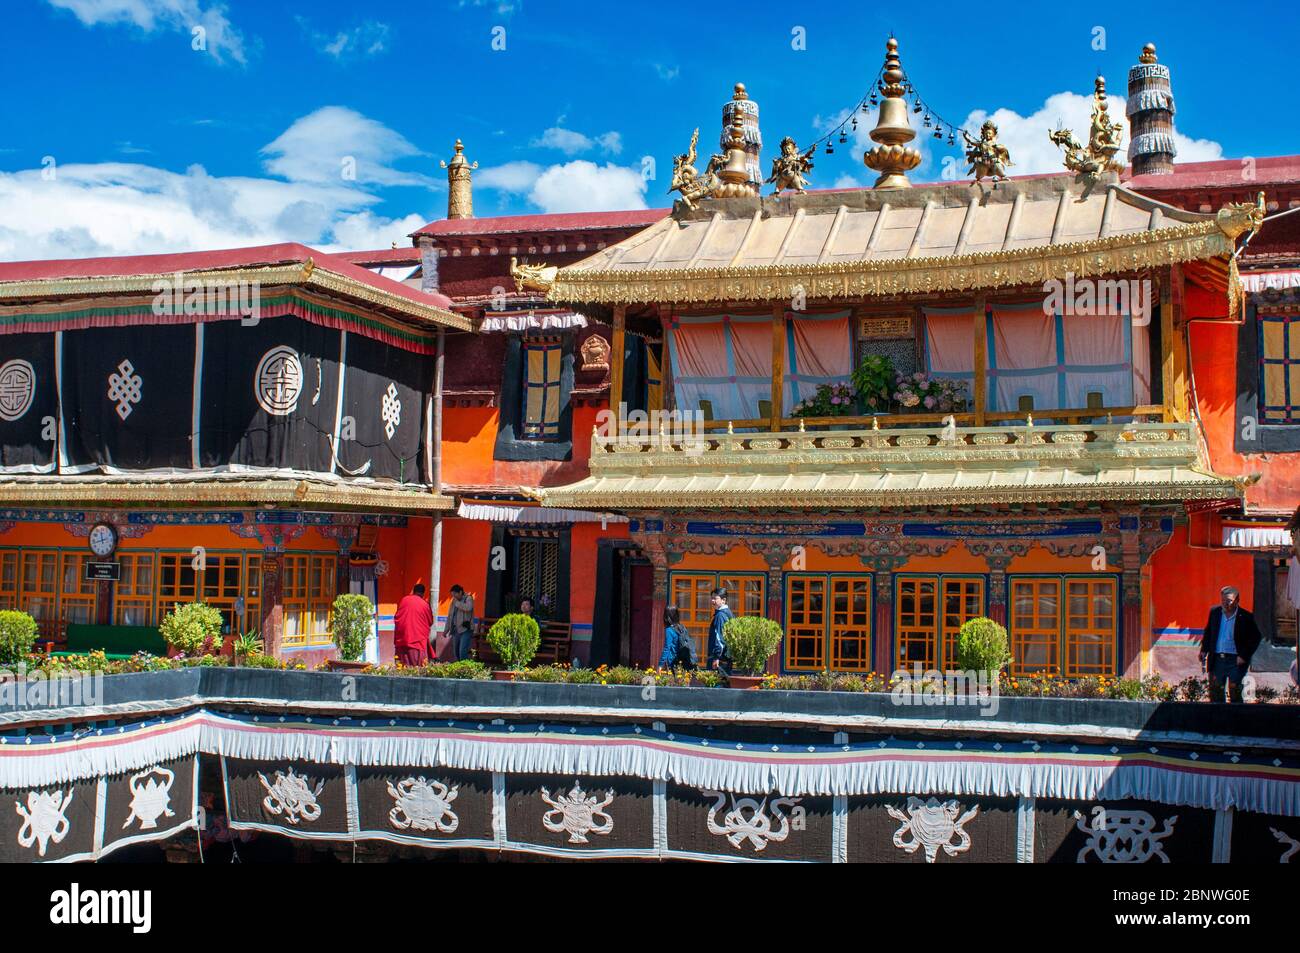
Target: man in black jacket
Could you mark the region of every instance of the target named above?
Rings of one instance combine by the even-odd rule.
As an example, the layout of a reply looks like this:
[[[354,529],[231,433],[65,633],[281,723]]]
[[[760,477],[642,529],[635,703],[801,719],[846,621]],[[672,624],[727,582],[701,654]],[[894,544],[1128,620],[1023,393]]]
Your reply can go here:
[[[1210,701],[1224,702],[1224,682],[1228,684],[1230,702],[1242,703],[1242,683],[1253,655],[1262,639],[1252,613],[1239,607],[1239,590],[1226,585],[1221,591],[1221,606],[1212,609],[1203,632],[1200,659],[1208,674]]]

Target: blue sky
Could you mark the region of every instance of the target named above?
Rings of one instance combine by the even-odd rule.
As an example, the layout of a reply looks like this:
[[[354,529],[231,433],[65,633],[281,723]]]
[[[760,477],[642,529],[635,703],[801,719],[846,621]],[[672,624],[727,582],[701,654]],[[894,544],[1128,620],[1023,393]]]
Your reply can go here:
[[[1127,70],[1147,40],[1173,72],[1183,159],[1297,153],[1292,44],[1300,13],[1285,5],[1253,4],[1229,23],[1221,3],[1113,4],[1100,11],[1079,5],[911,6],[887,15],[860,3],[669,4],[459,0],[395,3],[173,0],[5,0],[6,30],[0,36],[0,85],[5,91],[0,137],[0,259],[19,259],[175,250],[296,240],[325,247],[385,247],[445,210],[445,178],[436,165],[459,135],[481,167],[475,178],[478,215],[668,205],[666,172],[696,126],[710,149],[720,131],[720,108],[738,79],[760,104],[766,157],[784,135],[811,140],[862,96],[879,69],[886,35],[895,31],[909,75],[926,100],[952,121],[973,128],[989,113],[1000,122],[1019,174],[1060,168],[1045,132],[1059,121],[1084,130],[1093,76],[1104,73],[1111,95],[1124,96]],[[817,159],[813,187],[869,183],[860,155],[871,120],[860,124],[859,142]],[[939,150],[914,179],[940,179],[947,150]],[[661,174],[647,183],[640,172],[647,155]]]

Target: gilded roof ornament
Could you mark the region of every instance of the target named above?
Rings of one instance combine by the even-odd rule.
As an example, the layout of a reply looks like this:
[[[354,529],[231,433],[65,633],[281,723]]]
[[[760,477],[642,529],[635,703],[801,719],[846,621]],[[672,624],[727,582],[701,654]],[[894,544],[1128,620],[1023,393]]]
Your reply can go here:
[[[464,147],[461,140],[457,139],[454,146],[454,154],[450,162],[440,160],[440,167],[447,170],[449,190],[447,219],[473,218],[472,189],[472,171],[478,168],[478,162],[470,163],[464,155]]]
[[[905,78],[899,57],[897,40],[891,36],[887,42],[887,50],[880,90],[882,94],[877,125],[870,133],[870,139],[880,144],[864,154],[864,165],[881,174],[873,186],[877,189],[910,188],[906,173],[916,168],[921,162],[921,155],[916,149],[906,145],[917,135],[909,123],[903,85]]]
[[[783,190],[788,188],[801,193],[806,191],[807,182],[806,175],[813,167],[812,158],[816,150],[816,145],[803,152],[800,151],[794,139],[787,136],[780,143],[780,154],[772,160],[772,172],[766,183],[776,185],[773,194],[780,194]]]
[[[694,131],[688,151],[675,157],[673,163],[673,175],[668,192],[678,191],[687,207],[693,210],[697,208],[699,199],[712,196],[720,183],[715,170],[720,156],[714,156],[702,177],[695,167],[699,135],[698,126]]]
[[[540,264],[519,263],[517,258],[511,257],[510,273],[518,292],[533,291],[544,293],[548,292],[554,282],[559,267]]]
[[[1120,123],[1110,123],[1106,95],[1104,77],[1097,76],[1095,86],[1088,144],[1084,146],[1076,139],[1071,131],[1064,129],[1049,132],[1049,137],[1052,142],[1065,150],[1064,164],[1067,169],[1086,177],[1095,177],[1109,171],[1121,172],[1125,164],[1114,157],[1121,147],[1124,126]]]
[[[1256,232],[1262,225],[1266,210],[1264,193],[1260,190],[1254,203],[1228,203],[1220,209],[1216,216],[1216,225],[1231,239],[1235,239],[1245,232]]]
[[[710,163],[710,171],[715,171],[720,184],[713,191],[714,197],[727,198],[752,196],[758,193],[758,184],[750,179],[750,159],[744,114],[738,110],[734,113],[730,130],[730,138],[726,143],[725,164],[717,169],[717,157]],[[737,84],[737,93],[744,94],[743,84]]]
[[[995,181],[1007,179],[1006,168],[1012,165],[1008,149],[997,141],[998,127],[990,118],[984,122],[978,139],[973,139],[963,129],[962,136],[966,144],[965,157],[970,166],[969,172],[977,183],[987,176]]]

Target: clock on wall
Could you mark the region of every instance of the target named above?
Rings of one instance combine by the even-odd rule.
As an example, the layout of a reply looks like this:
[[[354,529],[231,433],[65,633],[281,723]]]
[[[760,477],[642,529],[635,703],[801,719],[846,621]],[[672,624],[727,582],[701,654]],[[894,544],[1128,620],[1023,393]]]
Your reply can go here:
[[[89,545],[92,552],[98,557],[107,557],[113,554],[118,544],[118,533],[113,525],[101,522],[92,527],[89,534]]]

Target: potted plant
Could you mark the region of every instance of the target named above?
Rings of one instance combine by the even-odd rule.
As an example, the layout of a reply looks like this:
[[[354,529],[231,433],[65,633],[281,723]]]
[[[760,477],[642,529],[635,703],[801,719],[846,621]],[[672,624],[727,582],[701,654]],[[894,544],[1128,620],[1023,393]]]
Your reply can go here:
[[[505,666],[505,670],[493,670],[493,678],[499,680],[512,680],[534,657],[540,644],[540,629],[537,621],[532,617],[517,613],[504,615],[494,623],[487,634],[487,642]]]
[[[5,610],[0,612],[0,663],[7,666],[16,665],[25,662],[35,643],[39,633],[38,626],[34,618],[26,612]]]
[[[181,654],[192,656],[212,653],[220,650],[221,636],[224,620],[219,610],[200,602],[174,604],[173,609],[164,616],[159,628],[164,639],[172,649]]]
[[[898,377],[895,366],[889,357],[881,355],[867,355],[854,369],[851,376],[861,410],[864,414],[889,412],[892,400],[891,395]]]
[[[727,654],[732,664],[732,673],[728,678],[729,687],[751,689],[756,688],[762,681],[768,660],[774,655],[783,637],[782,629],[776,622],[762,617],[734,617],[725,624],[723,636]]]
[[[893,397],[903,412],[926,413],[953,413],[963,411],[966,405],[966,384],[962,381],[950,378],[931,378],[919,371],[911,375],[897,375]]]
[[[959,670],[986,674],[990,685],[995,683],[999,673],[1011,660],[1007,631],[1002,625],[986,617],[977,617],[964,622],[959,631],[955,657]]]
[[[367,638],[370,634],[374,615],[374,608],[367,597],[361,594],[343,594],[338,596],[332,606],[330,623],[331,633],[338,652],[338,658],[329,660],[327,664],[331,670],[361,670],[369,664],[361,660]]]
[[[263,643],[257,630],[250,631],[236,637],[232,643],[232,653],[236,666],[247,663],[250,658],[261,654],[263,647]]]
[[[851,385],[840,383],[823,384],[818,385],[814,395],[803,400],[794,408],[793,415],[797,418],[811,418],[849,416],[855,412],[857,398]],[[812,429],[820,429],[825,425],[814,425]]]

